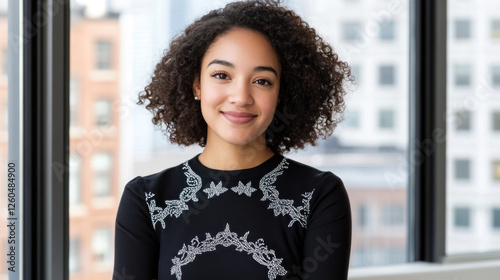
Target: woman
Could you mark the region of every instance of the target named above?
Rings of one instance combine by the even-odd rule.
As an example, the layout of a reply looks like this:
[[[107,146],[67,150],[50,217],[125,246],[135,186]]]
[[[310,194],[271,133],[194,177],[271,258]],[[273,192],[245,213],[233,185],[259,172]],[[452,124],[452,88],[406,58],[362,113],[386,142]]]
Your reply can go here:
[[[152,175],[136,178],[127,184],[120,203],[116,223],[115,254],[115,279],[121,279],[210,279],[347,279],[351,237],[351,221],[348,197],[340,179],[330,172],[324,172],[286,158],[282,154],[293,149],[300,149],[330,135],[341,119],[344,108],[344,82],[350,79],[350,69],[315,32],[298,15],[274,2],[249,1],[228,4],[225,8],[212,11],[188,27],[185,32],[172,42],[168,51],[156,67],[152,81],[139,96],[139,102],[152,112],[154,124],[164,126],[171,142],[183,145],[198,144],[205,148],[201,154],[177,166]]]

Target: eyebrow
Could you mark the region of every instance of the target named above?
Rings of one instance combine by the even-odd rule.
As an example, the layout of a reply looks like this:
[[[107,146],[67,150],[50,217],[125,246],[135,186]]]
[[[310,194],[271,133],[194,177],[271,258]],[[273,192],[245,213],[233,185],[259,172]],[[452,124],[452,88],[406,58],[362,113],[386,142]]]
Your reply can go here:
[[[232,68],[235,68],[234,64],[233,64],[230,62],[223,60],[217,59],[215,59],[208,63],[207,67],[213,64],[218,64]],[[273,68],[269,66],[257,66],[255,67],[254,67],[253,71],[257,72],[264,71],[268,71],[273,73],[278,77],[277,71]]]

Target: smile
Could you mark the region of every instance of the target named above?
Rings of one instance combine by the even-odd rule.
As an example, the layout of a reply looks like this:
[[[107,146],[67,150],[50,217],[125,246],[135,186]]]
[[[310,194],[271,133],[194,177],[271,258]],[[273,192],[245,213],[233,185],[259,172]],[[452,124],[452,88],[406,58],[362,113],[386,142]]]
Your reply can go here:
[[[251,122],[257,115],[252,114],[243,112],[230,111],[226,111],[226,112],[221,111],[221,112],[226,119],[231,122],[237,124],[245,124]]]

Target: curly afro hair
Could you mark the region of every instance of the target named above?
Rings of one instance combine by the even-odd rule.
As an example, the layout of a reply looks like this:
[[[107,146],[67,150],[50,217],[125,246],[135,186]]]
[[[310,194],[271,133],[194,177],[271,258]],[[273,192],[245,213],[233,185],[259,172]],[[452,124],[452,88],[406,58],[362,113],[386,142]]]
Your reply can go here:
[[[202,116],[200,104],[193,99],[193,80],[200,75],[202,60],[206,51],[216,38],[235,28],[245,28],[261,32],[276,50],[282,70],[279,95],[279,102],[272,122],[266,131],[266,144],[271,151],[280,154],[295,149],[302,149],[307,144],[315,145],[318,138],[326,139],[342,120],[345,106],[344,97],[346,92],[345,82],[353,80],[347,63],[339,60],[338,56],[328,44],[304,21],[294,12],[281,6],[279,1],[257,1],[232,2],[223,8],[211,11],[186,28],[184,32],[172,41],[164,56],[156,66],[151,82],[139,95],[138,105],[147,102],[146,108],[153,113],[153,123],[162,127],[172,143],[187,145],[198,144],[203,147],[206,143],[207,125]]]

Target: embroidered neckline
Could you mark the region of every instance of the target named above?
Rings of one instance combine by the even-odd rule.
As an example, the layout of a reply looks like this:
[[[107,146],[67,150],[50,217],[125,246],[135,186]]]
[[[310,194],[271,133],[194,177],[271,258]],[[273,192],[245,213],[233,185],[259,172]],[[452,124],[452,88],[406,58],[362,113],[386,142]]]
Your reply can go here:
[[[260,200],[270,202],[267,209],[271,209],[276,217],[280,215],[286,216],[290,216],[291,220],[288,225],[290,228],[295,222],[299,222],[302,227],[307,228],[307,221],[310,209],[310,203],[314,190],[301,194],[303,205],[295,207],[293,199],[280,199],[279,192],[274,184],[277,180],[278,176],[282,175],[289,164],[287,160],[283,158],[279,165],[269,172],[260,179],[259,188],[262,192],[263,196]],[[198,202],[197,193],[202,189],[202,180],[200,176],[194,172],[186,161],[182,168],[185,172],[187,187],[183,188],[178,200],[165,200],[166,208],[158,207],[154,198],[155,194],[151,192],[145,194],[145,198],[150,214],[154,229],[159,221],[163,229],[166,227],[165,220],[168,216],[177,218],[181,216],[183,212],[189,210],[188,201]],[[209,199],[223,195],[229,189],[222,186],[222,180],[216,184],[213,180],[208,187],[202,190],[207,194],[207,199]],[[230,188],[233,192],[241,196],[245,196],[250,197],[257,189],[251,187],[251,181],[245,184],[240,179],[237,186]]]
[[[249,234],[249,230],[241,237],[236,233],[231,231],[228,224],[226,224],[225,230],[217,233],[214,238],[210,233],[206,233],[206,239],[200,242],[198,236],[194,237],[188,245],[184,244],[178,252],[179,257],[174,257],[172,260],[171,275],[176,275],[177,280],[182,280],[182,267],[194,261],[197,255],[200,255],[207,252],[215,251],[217,246],[221,245],[225,247],[234,246],[236,251],[241,252],[246,252],[247,254],[252,256],[252,259],[265,266],[268,268],[268,279],[273,280],[279,275],[284,276],[287,272],[285,268],[281,265],[283,258],[277,258],[274,250],[269,249],[262,238],[258,239],[255,243],[247,240]]]

